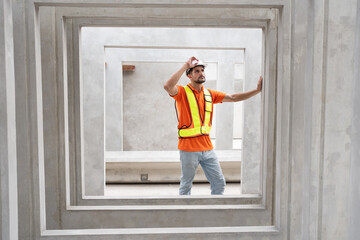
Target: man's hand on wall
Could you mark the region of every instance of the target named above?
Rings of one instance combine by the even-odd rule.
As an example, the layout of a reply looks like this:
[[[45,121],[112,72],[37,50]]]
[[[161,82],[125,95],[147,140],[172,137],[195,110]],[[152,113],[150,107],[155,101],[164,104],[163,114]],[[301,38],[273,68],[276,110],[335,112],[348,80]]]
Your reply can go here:
[[[261,92],[262,88],[262,83],[263,79],[262,76],[260,76],[257,84],[257,91]]]

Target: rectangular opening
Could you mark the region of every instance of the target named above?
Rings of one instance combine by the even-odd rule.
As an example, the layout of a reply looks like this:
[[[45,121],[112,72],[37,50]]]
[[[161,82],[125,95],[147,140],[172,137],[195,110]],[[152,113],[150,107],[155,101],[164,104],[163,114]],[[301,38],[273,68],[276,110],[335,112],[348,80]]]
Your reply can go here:
[[[135,28],[123,28],[83,27],[81,31],[81,61],[104,65],[104,78],[100,80],[91,63],[83,66],[83,97],[89,101],[83,101],[84,121],[92,121],[90,128],[84,129],[91,138],[84,137],[85,144],[91,149],[98,148],[104,155],[106,179],[105,196],[137,196],[177,196],[181,172],[177,142],[177,120],[173,100],[161,87],[169,77],[180,68],[190,56],[195,56],[208,64],[205,70],[206,78],[205,87],[211,89],[227,93],[241,92],[255,89],[258,78],[261,74],[263,43],[262,29],[258,28]],[[213,127],[210,135],[227,183],[224,195],[243,195],[241,188],[244,184],[247,189],[251,188],[252,193],[259,193],[260,178],[260,151],[248,151],[243,148],[243,140],[249,145],[260,145],[260,128],[261,96],[255,96],[248,104],[250,113],[243,111],[245,102],[214,104]],[[192,195],[210,195],[209,184],[199,165],[194,181]],[[98,129],[102,127],[104,138],[103,149],[95,145],[92,137]],[[104,58],[102,63],[96,57],[96,49],[104,49]],[[241,177],[244,165],[252,174],[251,179]],[[102,121],[97,114],[98,109],[91,103],[104,101],[96,106],[104,113]],[[178,84],[185,85],[190,82],[184,73]],[[89,153],[86,162],[97,161]],[[146,181],[142,181],[145,174],[148,176]],[[250,186],[254,181],[258,186]],[[98,90],[99,86],[103,88],[102,92]],[[242,158],[246,155],[245,164]],[[99,124],[93,123],[99,120]]]
[[[39,175],[44,178],[45,185],[41,185],[40,192],[44,204],[40,204],[43,217],[42,229],[46,229],[46,234],[79,234],[78,229],[84,234],[93,229],[96,235],[108,230],[122,234],[135,233],[142,234],[150,229],[162,233],[172,233],[176,228],[180,232],[203,233],[213,232],[214,227],[220,229],[222,233],[256,232],[262,234],[268,230],[276,232],[274,225],[274,216],[279,214],[273,206],[279,203],[279,197],[274,193],[280,191],[279,183],[280,169],[273,168],[275,147],[274,136],[276,110],[277,32],[277,16],[279,5],[274,8],[257,6],[253,8],[249,7],[222,5],[218,8],[205,4],[207,11],[198,11],[202,5],[189,7],[180,5],[171,6],[164,11],[153,5],[142,7],[118,3],[110,6],[105,3],[90,7],[85,3],[74,6],[70,3],[55,7],[46,2],[45,6],[35,7],[50,14],[41,20],[41,24],[46,24],[46,31],[41,31],[43,54],[51,54],[49,58],[43,58],[40,65],[43,71],[51,71],[36,83],[39,89],[43,87],[43,99],[39,98],[36,105],[44,118],[44,122],[50,129],[53,123],[58,127],[55,133],[43,131],[44,138],[45,158],[39,160],[45,169],[39,169]],[[262,38],[262,46],[266,46],[261,58],[252,58],[249,51],[245,51],[244,69],[245,79],[252,79],[250,73],[254,72],[256,80],[259,74],[250,70],[247,59],[254,61],[259,60],[259,67],[264,63],[264,74],[268,80],[265,90],[264,118],[263,123],[264,127],[261,147],[257,149],[263,162],[262,170],[257,170],[262,186],[261,190],[255,189],[256,194],[216,197],[205,195],[192,197],[151,195],[134,197],[128,196],[104,197],[104,156],[112,153],[106,146],[106,109],[105,54],[107,48],[142,48],[138,46],[157,47],[150,43],[134,44],[144,40],[153,41],[146,35],[139,35],[131,45],[121,42],[122,38],[113,37],[108,44],[98,34],[94,40],[102,42],[85,49],[86,43],[79,32],[85,26],[100,26],[116,26],[151,29],[156,27],[178,29],[239,29],[245,27],[254,27],[267,36]],[[238,41],[231,30],[229,34],[198,43],[186,40],[183,45],[167,45],[162,48],[187,49],[202,49],[204,42],[211,45],[204,47],[227,51],[226,47],[212,46],[219,39],[234,39]],[[226,147],[234,148],[233,139],[219,139],[221,135],[215,134],[216,152]],[[190,56],[186,53],[182,56],[170,56],[162,62],[156,61],[156,64],[167,63],[180,64]],[[233,86],[216,80],[216,89],[229,93]],[[149,63],[155,61],[128,58],[118,64],[120,71],[123,63]],[[41,107],[51,99],[49,89],[55,92],[55,104]],[[235,107],[229,105],[225,109],[218,108],[216,115],[221,116]],[[91,114],[85,113],[84,103],[99,109]],[[54,38],[52,47],[46,44],[46,37]],[[139,178],[145,180],[151,176],[141,171]],[[233,127],[225,129],[232,136],[236,136],[235,131]],[[127,221],[132,214],[139,214],[136,221]],[[219,69],[226,69],[217,61],[206,60],[217,65]],[[85,85],[91,83],[90,79],[97,79],[91,87],[84,89]],[[242,142],[242,156],[247,148]],[[167,220],[163,222],[153,221],[158,218]],[[234,44],[230,47],[238,50],[238,45]],[[177,35],[168,35],[173,41]],[[89,160],[92,155],[96,156],[95,161]],[[236,75],[235,70],[225,73]],[[52,86],[46,86],[48,81],[52,81]],[[216,123],[216,133],[220,130]],[[248,85],[242,84],[245,91]],[[131,154],[135,151],[122,151]],[[211,18],[203,18],[206,14]],[[85,67],[91,71],[83,71]],[[229,120],[237,118],[233,115]],[[243,190],[245,182],[241,182]],[[217,215],[216,219],[209,216]],[[47,67],[55,65],[54,69]],[[243,131],[243,137],[248,136]],[[38,29],[34,31],[39,34]]]

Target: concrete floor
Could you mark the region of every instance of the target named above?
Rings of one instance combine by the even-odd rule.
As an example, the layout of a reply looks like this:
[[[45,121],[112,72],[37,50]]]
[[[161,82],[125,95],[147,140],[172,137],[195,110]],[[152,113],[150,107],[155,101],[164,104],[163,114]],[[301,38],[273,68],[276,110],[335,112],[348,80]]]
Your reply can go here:
[[[145,196],[177,196],[178,192],[179,184],[107,184],[105,188],[105,196],[113,196],[123,197],[125,196],[130,197],[136,196],[134,197]],[[197,183],[193,184],[192,195],[210,195],[210,185],[207,183]],[[241,193],[241,185],[238,183],[227,183],[225,190],[224,195],[237,195]]]

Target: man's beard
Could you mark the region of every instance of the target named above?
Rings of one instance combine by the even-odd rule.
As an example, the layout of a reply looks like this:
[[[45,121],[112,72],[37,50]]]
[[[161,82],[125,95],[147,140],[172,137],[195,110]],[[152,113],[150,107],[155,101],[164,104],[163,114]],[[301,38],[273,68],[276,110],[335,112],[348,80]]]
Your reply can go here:
[[[195,81],[193,82],[200,84],[205,82],[206,81],[205,77],[200,77]]]

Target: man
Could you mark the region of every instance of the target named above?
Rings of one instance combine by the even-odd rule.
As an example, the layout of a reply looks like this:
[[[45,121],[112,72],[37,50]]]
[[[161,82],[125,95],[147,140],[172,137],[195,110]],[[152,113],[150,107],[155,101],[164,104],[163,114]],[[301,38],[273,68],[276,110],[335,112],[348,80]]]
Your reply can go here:
[[[205,89],[202,84],[206,81],[205,74],[205,65],[195,57],[191,57],[187,61],[179,70],[172,75],[168,81],[164,84],[164,88],[170,96],[174,98],[176,102],[176,109],[179,122],[178,129],[179,144],[181,167],[181,178],[179,192],[180,195],[190,195],[193,181],[197,167],[201,165],[208,180],[211,186],[211,194],[216,195],[223,195],[226,183],[219,163],[209,136],[211,128],[212,113],[214,104],[225,102],[235,102],[247,99],[262,91],[262,77],[259,78],[256,89],[243,93],[227,94],[212,90]],[[177,84],[182,75],[186,71],[186,76],[190,79],[190,83],[186,86],[179,86]]]

